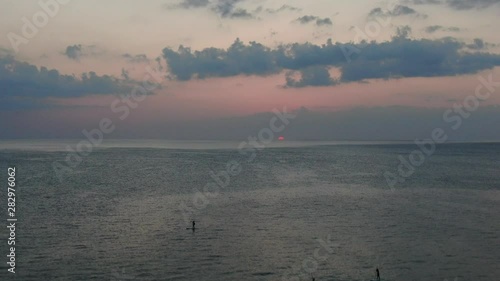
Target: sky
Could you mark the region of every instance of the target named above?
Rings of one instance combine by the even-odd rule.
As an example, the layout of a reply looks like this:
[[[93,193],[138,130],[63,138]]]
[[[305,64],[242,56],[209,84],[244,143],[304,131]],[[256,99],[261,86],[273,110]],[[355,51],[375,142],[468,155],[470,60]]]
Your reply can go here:
[[[358,0],[349,1],[333,0],[162,0],[139,1],[123,0],[51,0],[29,1],[1,0],[0,8],[0,139],[33,138],[84,138],[83,130],[99,129],[103,119],[110,120],[114,129],[105,136],[111,138],[143,138],[213,140],[222,139],[242,140],[268,127],[275,111],[285,111],[295,116],[281,133],[288,140],[411,140],[431,137],[434,129],[443,127],[452,140],[475,141],[500,140],[500,133],[497,129],[500,119],[500,34],[497,29],[500,12],[500,0],[392,0],[388,1]]]

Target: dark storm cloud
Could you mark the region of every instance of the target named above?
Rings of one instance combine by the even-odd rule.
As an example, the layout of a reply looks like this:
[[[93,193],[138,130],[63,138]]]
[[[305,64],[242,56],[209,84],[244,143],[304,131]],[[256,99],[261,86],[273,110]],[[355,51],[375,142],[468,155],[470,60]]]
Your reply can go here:
[[[0,57],[0,98],[0,102],[5,103],[17,104],[20,106],[30,106],[38,103],[37,100],[49,97],[58,97],[62,98],[71,97],[78,97],[91,94],[102,95],[112,94],[129,93],[132,88],[124,82],[109,75],[99,76],[95,72],[84,73],[79,79],[73,76],[60,74],[57,70],[41,67],[40,69],[33,65],[15,60],[13,57]]]
[[[429,26],[425,28],[425,31],[428,33],[433,33],[439,31],[455,32],[459,32],[460,30],[460,28],[456,27],[445,27],[438,25],[432,25],[434,26]]]
[[[79,60],[84,57],[98,56],[104,54],[104,51],[100,49],[97,46],[93,45],[89,45],[89,46],[78,44],[74,44],[76,45],[67,46],[66,50],[62,53],[65,55],[70,59],[77,60]]]
[[[126,59],[128,63],[146,63],[150,61],[145,54],[132,55],[127,53],[125,54],[123,54],[122,57]]]
[[[315,66],[339,68],[342,74],[340,82],[362,81],[366,79],[387,79],[399,77],[424,77],[451,76],[463,74],[471,74],[500,65],[500,55],[485,52],[479,53],[463,52],[469,46],[452,38],[434,40],[424,39],[414,40],[406,38],[410,31],[408,27],[401,27],[398,33],[391,41],[379,43],[375,42],[354,44],[355,43],[339,43],[333,44],[331,40],[322,45],[316,45],[309,43],[299,43],[282,45],[273,50],[254,41],[247,45],[238,39],[228,49],[208,48],[194,52],[190,49],[182,46],[176,51],[169,48],[163,49],[163,56],[167,63],[171,73],[179,80],[184,81],[197,78],[220,77],[226,77],[240,75],[266,75],[275,74],[285,70],[301,70],[306,78],[299,81],[290,80],[289,86],[317,86],[326,84],[325,71],[320,69],[305,70]],[[478,49],[482,42],[476,41],[472,44]],[[350,53],[348,61],[346,55]]]

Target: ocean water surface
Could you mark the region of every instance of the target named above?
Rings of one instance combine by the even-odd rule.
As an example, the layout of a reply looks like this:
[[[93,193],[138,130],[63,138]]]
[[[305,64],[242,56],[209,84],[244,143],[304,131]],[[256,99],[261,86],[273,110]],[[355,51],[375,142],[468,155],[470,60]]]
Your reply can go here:
[[[135,141],[108,143],[82,158],[80,163],[60,177],[53,170],[54,163],[64,164],[68,154],[63,143],[56,143],[5,141],[0,144],[0,162],[4,171],[10,164],[17,167],[17,280],[313,280],[374,280],[376,267],[380,269],[382,280],[480,280],[489,281],[500,280],[500,144],[441,144],[413,174],[392,188],[388,187],[384,172],[398,173],[399,155],[406,157],[417,148],[414,144],[391,143],[305,143],[279,144],[255,152],[254,158],[237,150],[238,143],[216,143],[166,144],[160,141],[149,144]],[[196,220],[196,231],[188,230],[191,220]],[[1,243],[2,257],[7,251],[7,243]],[[2,276],[6,276],[7,265],[2,261]],[[5,174],[0,179],[6,183]]]

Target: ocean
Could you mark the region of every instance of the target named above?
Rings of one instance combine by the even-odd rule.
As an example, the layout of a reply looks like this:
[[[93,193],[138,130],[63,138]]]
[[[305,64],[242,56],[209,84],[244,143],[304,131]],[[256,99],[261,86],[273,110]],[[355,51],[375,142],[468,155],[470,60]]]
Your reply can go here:
[[[47,141],[1,141],[0,146],[2,208],[7,210],[7,167],[16,167],[16,280],[310,280],[361,281],[374,280],[377,267],[383,280],[461,281],[500,280],[500,143],[455,143],[439,145],[431,152],[414,154],[419,148],[412,143],[283,142],[260,149],[237,150],[238,143],[199,142],[127,141],[108,142],[75,160],[64,144]],[[7,228],[2,226],[0,280],[9,280]],[[415,156],[425,156],[414,166]],[[196,220],[196,230],[190,230],[192,220]]]

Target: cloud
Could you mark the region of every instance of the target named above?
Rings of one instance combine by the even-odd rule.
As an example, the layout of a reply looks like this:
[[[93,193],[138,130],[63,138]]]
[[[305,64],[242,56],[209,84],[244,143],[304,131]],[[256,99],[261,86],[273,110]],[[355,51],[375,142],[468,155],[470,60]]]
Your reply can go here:
[[[413,9],[407,6],[400,5],[396,5],[392,11],[391,10],[390,15],[394,16],[398,16],[407,15],[417,14],[417,12]]]
[[[132,55],[127,53],[125,54],[123,54],[122,57],[126,59],[128,63],[147,63],[150,61],[145,54]]]
[[[475,38],[473,43],[466,46],[470,49],[477,50],[481,50],[487,47],[486,46],[485,42],[481,39],[477,38]]]
[[[270,14],[274,14],[289,11],[295,12],[300,11],[303,9],[286,4],[276,9],[268,8],[264,9],[264,6],[259,6],[252,11],[238,6],[241,3],[245,2],[247,0],[185,0],[181,2],[173,5],[164,5],[168,9],[186,9],[205,8],[222,18],[239,19],[257,19],[256,15],[263,12],[266,12]],[[323,19],[315,17],[314,20],[318,20],[317,25],[332,25],[331,20],[327,18]]]
[[[431,5],[442,4],[446,5],[449,7],[458,10],[482,9],[485,9],[500,3],[500,0],[404,0],[403,3],[419,5],[426,5],[433,4]]]
[[[487,53],[471,53],[463,52],[464,44],[448,37],[444,39],[434,40],[420,39],[422,40],[397,39],[379,44],[372,42],[364,47],[357,58],[353,62],[342,67],[342,79],[345,81],[359,81],[365,79],[372,79],[376,78],[387,79],[394,77],[423,77],[452,76],[466,74],[471,74],[500,65],[500,55]]]
[[[490,8],[489,7],[500,3],[500,0],[447,0],[447,4],[452,8],[459,10],[480,9]]]
[[[460,30],[460,28],[456,27],[444,27],[440,25],[434,25],[430,26],[427,26],[425,29],[426,32],[429,33],[433,33],[439,31],[455,32],[459,32]]]
[[[378,7],[371,10],[368,15],[369,18],[384,17],[396,17],[403,16],[412,15],[425,18],[427,17],[427,15],[419,13],[415,10],[414,9],[404,5],[395,5],[392,10],[383,10],[382,8]]]
[[[183,0],[182,2],[176,5],[171,6],[174,7],[176,7],[186,9],[196,8],[207,7],[210,3],[210,1],[208,0]]]
[[[386,12],[383,11],[382,8],[378,7],[373,9],[369,12],[368,16],[371,17],[382,17],[386,16]]]
[[[310,16],[306,15],[296,19],[295,21],[300,23],[302,24],[306,24],[314,21],[318,19],[318,17],[309,15]]]
[[[287,11],[302,11],[302,9],[300,8],[285,4],[286,5],[282,5],[280,8],[276,9],[269,9],[271,8],[266,9],[266,13],[267,12],[272,14]]]
[[[323,19],[318,19],[316,22],[316,23],[318,26],[329,25],[333,25],[333,24],[330,18],[325,18]]]
[[[13,51],[10,49],[4,48],[0,46],[0,57],[3,57],[10,56],[14,55]]]
[[[243,44],[238,38],[227,50],[212,48],[207,48],[200,51],[192,52],[190,48],[180,46],[177,52],[167,47],[163,51],[163,56],[168,63],[171,72],[180,80],[189,80],[195,77],[201,78],[212,77],[222,77],[235,76],[240,74],[251,75],[265,75],[273,73],[279,70],[274,62],[273,52],[268,48],[259,43],[252,42],[248,45]]]
[[[104,54],[105,52],[101,49],[94,45],[88,45],[74,44],[76,45],[71,45],[66,47],[66,51],[62,53],[65,55],[70,59],[75,60],[79,60],[84,57],[88,57],[97,56]]]
[[[213,8],[212,6],[212,11],[213,11],[223,18],[231,18],[250,19],[255,17],[245,9],[235,7],[237,6],[235,5],[245,0],[218,0],[218,1]]]
[[[31,104],[39,104],[41,99],[49,97],[63,98],[78,97],[86,95],[103,95],[129,93],[132,89],[131,85],[122,80],[107,75],[99,76],[94,72],[84,73],[78,78],[74,76],[60,74],[57,70],[41,67],[40,69],[33,65],[15,60],[13,57],[8,56],[6,57],[0,57],[0,88],[3,89],[0,93],[0,102],[28,106]]]
[[[401,2],[406,4],[423,5],[438,4],[442,4],[442,1],[440,0],[404,0]]]
[[[286,86],[293,88],[298,88],[310,86],[331,86],[336,84],[338,82],[331,78],[330,74],[327,67],[321,66],[313,66],[300,70],[300,76],[301,76],[300,80],[293,79],[294,72],[292,71],[287,73],[286,80]]]
[[[493,47],[498,47],[498,44],[489,43],[479,38],[475,38],[471,44],[468,44],[465,46],[471,50],[479,51],[483,51]]]
[[[239,4],[248,1],[246,0],[183,0],[182,2],[175,4],[167,4],[163,6],[169,9],[188,9],[205,8],[222,18],[237,19],[257,19],[256,15],[265,11],[270,14],[274,14],[287,11],[300,11],[303,9],[286,4],[276,9],[268,8],[264,9],[264,6],[259,6],[252,11],[246,9],[238,6]],[[328,24],[328,20],[324,19],[317,25],[323,25]]]
[[[227,15],[223,15],[223,17],[235,18],[248,19],[254,18],[254,16],[245,9],[244,9],[239,8],[234,10]]]
[[[410,26],[406,25],[407,26],[402,26],[397,28],[396,37],[397,38],[408,38],[411,34],[412,30]]]
[[[333,24],[330,18],[323,18],[323,19],[319,17],[310,15],[307,15],[300,17],[293,21],[296,22],[297,22],[301,24],[307,24],[313,22],[315,22],[317,26],[330,25],[332,25]]]
[[[68,46],[66,49],[65,54],[68,58],[72,59],[77,60],[80,58],[82,51],[82,46],[80,45],[74,45],[72,46]]]
[[[453,38],[447,38],[434,40],[426,39],[413,40],[406,38],[410,31],[407,27],[402,27],[398,35],[390,41],[379,43],[375,42],[347,43],[339,43],[333,44],[331,40],[322,45],[316,45],[309,43],[298,43],[281,45],[274,49],[269,48],[257,42],[251,42],[247,46],[238,39],[227,49],[209,48],[194,52],[189,48],[182,46],[176,51],[166,47],[163,51],[163,57],[166,61],[172,75],[179,80],[185,81],[197,78],[224,77],[243,75],[266,75],[275,74],[285,70],[293,70],[302,71],[306,79],[300,82],[290,80],[289,86],[302,85],[321,85],[320,80],[325,82],[322,69],[305,70],[313,66],[338,67],[342,74],[339,82],[357,82],[369,79],[388,79],[404,77],[428,77],[451,76],[476,73],[500,65],[500,55],[490,53],[464,52],[468,45]],[[481,41],[475,41],[476,51],[481,45]],[[345,54],[351,54],[349,63]],[[310,73],[312,78],[308,78]]]

